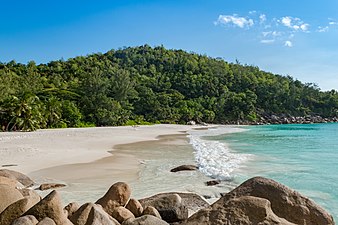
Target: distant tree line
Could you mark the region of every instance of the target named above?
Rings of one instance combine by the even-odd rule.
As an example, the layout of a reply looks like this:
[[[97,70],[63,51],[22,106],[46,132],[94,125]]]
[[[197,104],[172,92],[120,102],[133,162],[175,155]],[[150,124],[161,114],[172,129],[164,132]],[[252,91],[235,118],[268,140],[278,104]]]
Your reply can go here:
[[[232,123],[238,121],[259,121],[262,114],[286,114],[295,116],[318,115],[325,117],[331,117],[338,116],[338,94],[335,90],[323,92],[315,84],[303,83],[289,76],[285,77],[262,71],[258,67],[236,63],[229,63],[222,60],[180,50],[168,50],[161,46],[153,48],[147,45],[138,47],[132,47],[116,50],[112,50],[104,54],[95,54],[73,58],[66,61],[60,60],[38,65],[32,61],[27,64],[21,64],[14,61],[0,64],[0,128],[5,131],[18,130],[32,131],[41,128],[81,127],[86,126],[110,126],[152,123],[185,123],[191,120],[212,123]]]

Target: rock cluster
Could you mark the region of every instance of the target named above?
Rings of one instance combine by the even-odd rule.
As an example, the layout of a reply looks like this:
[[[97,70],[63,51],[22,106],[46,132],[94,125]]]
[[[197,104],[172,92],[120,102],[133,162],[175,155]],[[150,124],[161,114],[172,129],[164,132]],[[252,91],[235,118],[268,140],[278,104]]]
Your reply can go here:
[[[27,188],[18,178],[5,176],[9,179],[0,179],[0,225],[128,225],[167,225],[171,224],[182,225],[209,225],[234,224],[249,225],[253,224],[310,225],[334,225],[333,217],[307,198],[283,185],[272,180],[260,177],[253,178],[245,182],[231,192],[225,194],[211,206],[200,196],[190,193],[166,193],[158,194],[148,198],[138,200],[131,197],[131,190],[127,183],[121,182],[113,184],[105,194],[94,203],[86,203],[82,205],[72,202],[63,208],[60,197],[56,190],[51,191],[45,198],[41,199],[35,191]]]
[[[232,191],[226,194],[208,208],[203,209],[199,211],[186,220],[182,225],[210,225],[237,224],[246,225],[257,224],[304,225],[335,225],[333,218],[326,211],[309,199],[303,196],[299,193],[273,180],[261,177],[255,177],[248,180]]]

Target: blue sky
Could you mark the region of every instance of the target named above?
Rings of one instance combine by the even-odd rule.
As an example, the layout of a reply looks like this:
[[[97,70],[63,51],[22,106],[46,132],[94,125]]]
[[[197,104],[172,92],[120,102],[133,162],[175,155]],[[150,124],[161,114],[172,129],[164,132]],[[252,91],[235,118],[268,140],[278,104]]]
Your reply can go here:
[[[130,0],[113,1],[103,0],[92,1],[86,0],[67,1],[61,0],[52,2],[31,0],[33,1],[2,1],[0,19],[0,62],[6,62],[13,60],[23,63],[33,60],[38,63],[45,63],[50,61],[116,49],[125,46],[136,46],[146,44],[153,46],[162,45],[167,48],[181,49],[215,57],[221,57],[230,62],[237,60],[244,64],[255,65],[266,71],[282,75],[289,75],[304,82],[312,82],[318,84],[322,90],[338,89],[338,0],[309,1],[297,0],[172,0],[165,1],[147,0],[140,1]]]

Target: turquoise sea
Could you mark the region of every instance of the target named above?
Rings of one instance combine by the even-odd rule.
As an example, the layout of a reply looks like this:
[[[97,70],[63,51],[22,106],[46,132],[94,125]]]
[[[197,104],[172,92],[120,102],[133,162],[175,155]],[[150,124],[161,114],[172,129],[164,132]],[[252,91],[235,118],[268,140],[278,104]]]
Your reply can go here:
[[[216,178],[220,177],[239,184],[245,180],[254,176],[262,176],[271,178],[288,186],[296,190],[310,198],[330,212],[334,217],[335,221],[338,221],[338,124],[309,124],[248,126],[242,127],[241,132],[226,134],[218,134],[211,136],[200,138],[207,143],[208,148],[214,144],[222,144],[225,150],[224,155],[227,155],[222,162],[222,155],[214,156],[210,153],[200,158],[207,159],[207,161],[200,161],[205,173]],[[199,161],[199,156],[202,149],[199,142],[195,147],[196,153],[196,160]]]

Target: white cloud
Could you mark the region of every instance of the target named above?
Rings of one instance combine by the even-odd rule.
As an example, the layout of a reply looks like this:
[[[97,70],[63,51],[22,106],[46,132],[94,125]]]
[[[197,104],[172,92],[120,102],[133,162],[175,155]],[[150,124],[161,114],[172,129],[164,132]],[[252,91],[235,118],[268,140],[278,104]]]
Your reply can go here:
[[[260,41],[262,44],[271,44],[275,42],[275,40],[273,39],[264,39]]]
[[[309,24],[304,24],[306,23],[300,25],[300,29],[303,31],[307,31],[309,26]]]
[[[287,16],[283,17],[279,21],[281,24],[291,29],[296,31],[300,31],[307,32],[310,25],[309,24],[304,22],[299,18],[295,18]]]
[[[329,27],[328,26],[322,27],[320,25],[316,31],[321,33],[326,32],[330,31],[329,30]]]
[[[261,14],[259,17],[260,21],[261,24],[265,22],[267,19],[265,14]]]
[[[289,17],[283,17],[281,21],[281,23],[285,26],[289,27],[289,28],[293,27],[291,25],[292,19]]]
[[[232,24],[236,26],[241,28],[250,27],[254,25],[254,21],[251,19],[237,16],[236,14],[232,15],[220,15],[215,23],[216,25],[221,24]]]
[[[292,47],[293,45],[291,41],[285,41],[284,46],[288,47]]]
[[[331,22],[330,20],[329,25],[338,25],[338,22],[332,21]]]
[[[281,32],[273,31],[265,31],[267,32],[262,32],[263,37],[269,37],[267,36],[274,37],[280,36],[283,34]]]

